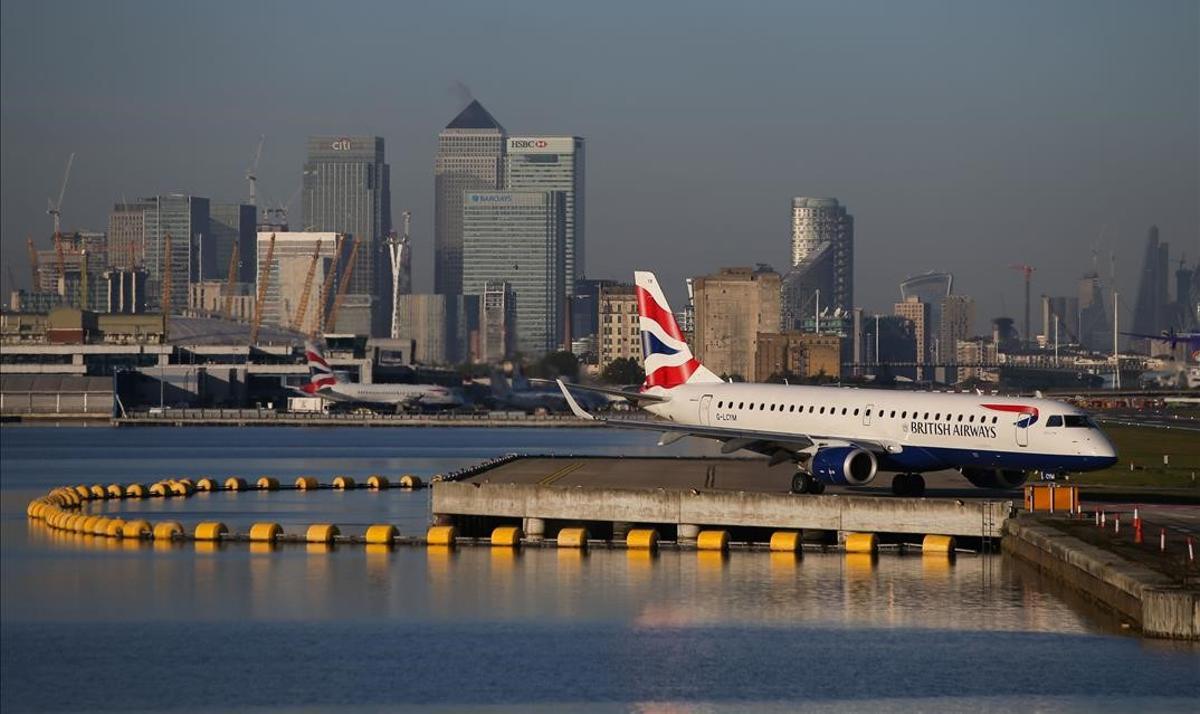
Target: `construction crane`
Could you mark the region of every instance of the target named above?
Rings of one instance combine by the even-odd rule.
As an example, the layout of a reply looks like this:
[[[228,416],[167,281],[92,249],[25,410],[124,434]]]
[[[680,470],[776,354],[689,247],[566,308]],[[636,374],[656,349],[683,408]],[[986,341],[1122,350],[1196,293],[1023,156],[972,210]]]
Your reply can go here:
[[[257,196],[256,185],[258,168],[262,152],[265,139],[265,135],[260,135],[253,161],[251,165],[246,172],[246,178],[249,184],[249,205],[257,207]]]
[[[1027,343],[1031,342],[1030,325],[1031,278],[1036,268],[1026,264],[1010,264],[1009,268],[1022,272],[1024,276],[1025,299],[1024,310],[1024,323],[1023,327],[1022,340]]]
[[[321,242],[318,240],[309,265],[300,297],[299,302],[291,324],[291,328],[294,332],[300,330],[306,313],[316,269],[320,256]]]
[[[336,295],[328,317],[328,330],[332,331],[336,329],[336,324],[337,314],[343,301],[349,286],[352,275],[359,244],[357,237],[351,237],[351,250],[346,268],[343,275]]]
[[[167,328],[169,320],[171,308],[172,284],[171,239],[171,234],[167,233],[164,237],[163,245],[164,255],[162,261],[163,268],[161,282],[162,291],[161,300],[161,309],[163,317],[164,327],[164,332],[169,334]]]
[[[40,281],[38,254],[31,237],[27,237],[27,249],[30,263],[32,283],[31,284],[31,292],[37,292],[41,290]]]
[[[326,274],[319,293],[319,319],[315,320],[312,336],[315,341],[318,331],[325,331],[326,323],[328,317],[329,301],[334,280],[336,276],[343,246],[341,241],[335,238],[334,254],[329,271]]]
[[[274,254],[276,235],[272,233],[269,240],[266,257],[259,277],[258,286],[249,342],[251,346],[256,345],[261,326],[266,295],[269,283]]]
[[[78,289],[79,293],[79,304],[81,310],[90,310],[88,283],[88,274],[87,263],[88,253],[86,249],[80,250],[80,261],[79,272],[80,276]]]
[[[222,314],[224,319],[228,320],[232,319],[232,304],[236,280],[238,272],[238,245],[235,241],[232,246],[232,250],[228,267],[228,276],[223,301]]]
[[[48,207],[47,214],[53,217],[53,229],[56,236],[61,232],[61,209],[63,200],[75,154],[71,153],[69,156],[60,190],[58,197],[57,202],[48,199]]]

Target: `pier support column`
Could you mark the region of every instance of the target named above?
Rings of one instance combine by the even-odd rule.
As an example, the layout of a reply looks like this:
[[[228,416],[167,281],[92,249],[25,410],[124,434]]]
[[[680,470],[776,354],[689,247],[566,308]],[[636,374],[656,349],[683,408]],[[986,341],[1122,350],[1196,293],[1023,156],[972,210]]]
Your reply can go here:
[[[523,520],[523,530],[527,539],[531,541],[539,541],[543,540],[545,533],[545,524],[544,519],[528,517]]]
[[[629,530],[633,528],[634,524],[628,522],[616,521],[612,523],[612,538],[614,541],[619,540],[624,540]]]
[[[433,526],[451,526],[455,525],[453,516],[444,514],[433,514]]]
[[[677,527],[677,541],[681,543],[688,543],[695,544],[700,531],[700,527],[692,524],[679,524]]]

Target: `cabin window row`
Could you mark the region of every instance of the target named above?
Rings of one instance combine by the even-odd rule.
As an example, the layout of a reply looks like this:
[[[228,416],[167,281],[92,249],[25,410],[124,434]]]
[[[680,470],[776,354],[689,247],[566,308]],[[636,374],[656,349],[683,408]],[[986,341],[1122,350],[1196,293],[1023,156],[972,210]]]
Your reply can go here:
[[[925,421],[938,421],[974,423],[998,423],[998,416],[957,414],[936,412],[903,411],[866,408],[864,413],[862,408],[841,407],[840,412],[841,416],[863,416],[870,417],[874,414],[877,418],[897,418],[898,413],[900,419],[919,419]],[[723,408],[753,411],[797,413],[805,413],[805,405],[765,403],[718,401],[717,408]],[[807,413],[821,415],[838,415],[838,408],[821,406],[807,405]]]

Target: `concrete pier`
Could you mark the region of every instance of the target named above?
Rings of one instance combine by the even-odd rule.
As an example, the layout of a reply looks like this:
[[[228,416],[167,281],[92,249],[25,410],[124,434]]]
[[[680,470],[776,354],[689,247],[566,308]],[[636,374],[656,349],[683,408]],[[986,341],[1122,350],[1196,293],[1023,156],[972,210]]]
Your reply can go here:
[[[1013,506],[1013,502],[936,500],[850,496],[793,496],[785,494],[742,492],[732,493],[626,489],[572,489],[511,484],[442,483],[433,484],[433,510],[437,517],[477,516],[498,519],[533,519],[579,523],[602,522],[622,524],[667,525],[679,530],[680,539],[694,539],[701,525],[751,528],[889,533],[922,535],[935,534],[980,538],[998,538]]]

